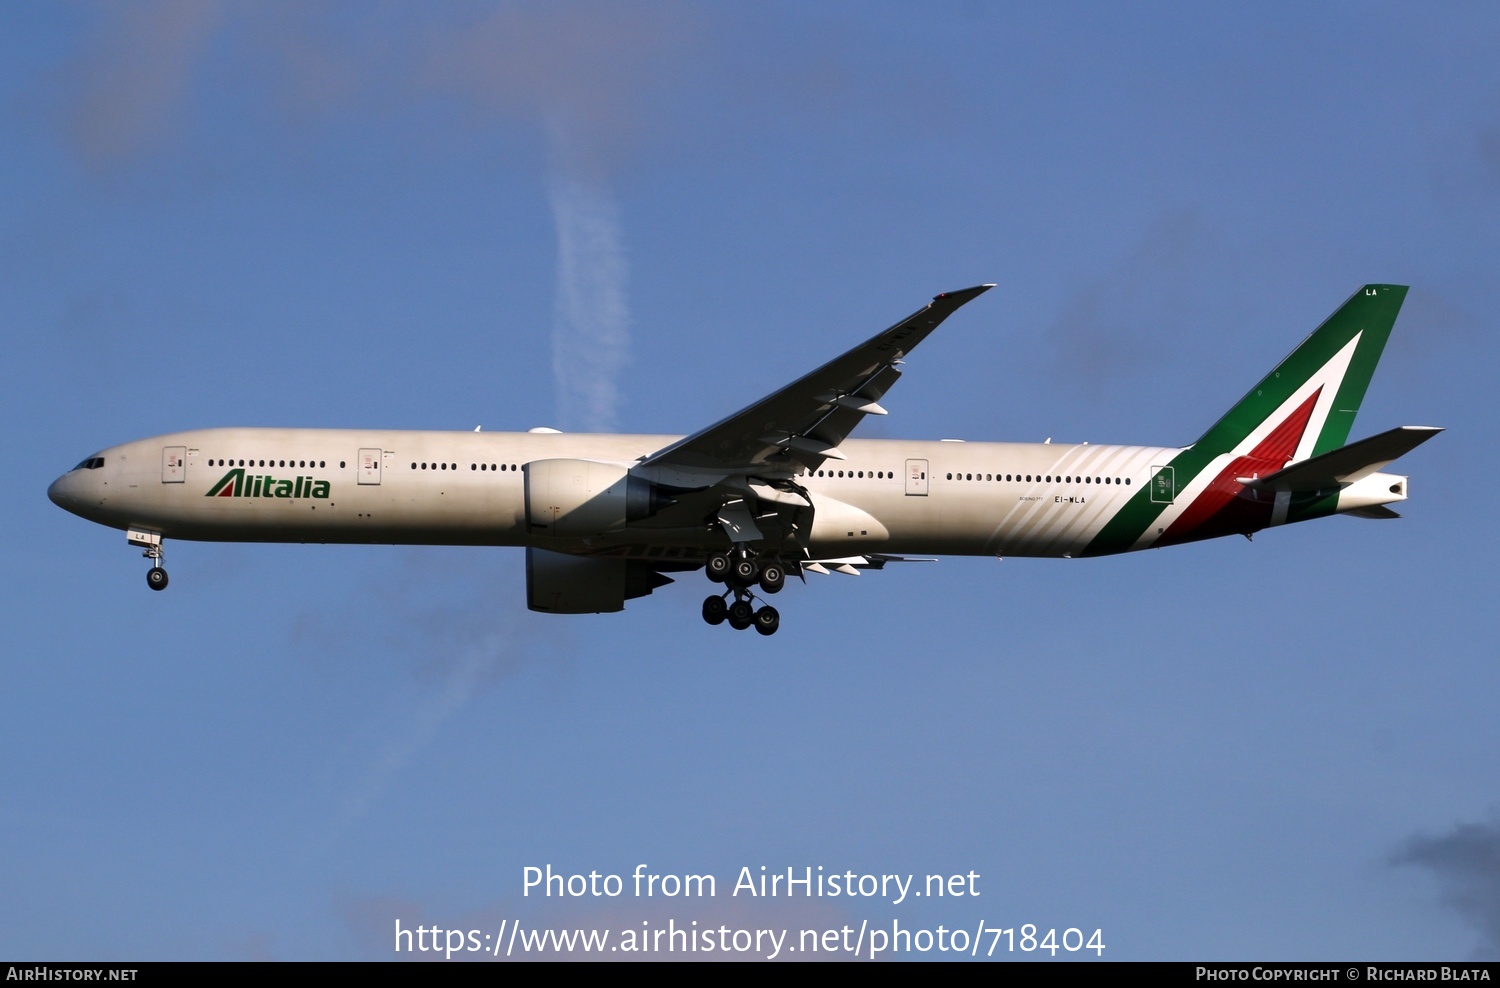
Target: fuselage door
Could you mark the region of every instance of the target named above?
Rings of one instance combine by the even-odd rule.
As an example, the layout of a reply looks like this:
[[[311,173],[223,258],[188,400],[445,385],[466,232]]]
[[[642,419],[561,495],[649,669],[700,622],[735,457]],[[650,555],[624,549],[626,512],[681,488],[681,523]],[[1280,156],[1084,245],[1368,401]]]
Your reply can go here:
[[[928,496],[928,461],[924,459],[907,459],[906,464],[906,471],[905,494],[909,496]]]
[[[1173,466],[1152,466],[1153,474],[1150,483],[1150,497],[1152,503],[1165,504],[1173,504],[1175,499],[1175,490],[1174,471]]]
[[[359,450],[358,471],[358,477],[357,484],[362,485],[379,485],[381,481],[382,450],[378,448],[365,448]]]
[[[162,466],[162,483],[185,483],[186,446],[163,447]]]

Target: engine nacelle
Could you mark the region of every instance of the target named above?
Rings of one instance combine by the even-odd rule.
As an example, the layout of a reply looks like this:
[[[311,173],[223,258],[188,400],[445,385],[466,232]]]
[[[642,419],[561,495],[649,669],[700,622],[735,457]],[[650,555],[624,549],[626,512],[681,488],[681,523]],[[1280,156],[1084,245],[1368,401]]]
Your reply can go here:
[[[527,601],[529,608],[535,611],[570,614],[615,612],[623,609],[625,600],[647,595],[656,588],[674,581],[654,570],[645,562],[614,557],[577,556],[529,547],[526,552]]]
[[[535,461],[525,464],[525,498],[528,529],[533,533],[564,538],[585,538],[622,529],[630,522],[648,518],[671,500],[662,496],[649,481],[630,476],[628,466],[592,460],[555,458]]]

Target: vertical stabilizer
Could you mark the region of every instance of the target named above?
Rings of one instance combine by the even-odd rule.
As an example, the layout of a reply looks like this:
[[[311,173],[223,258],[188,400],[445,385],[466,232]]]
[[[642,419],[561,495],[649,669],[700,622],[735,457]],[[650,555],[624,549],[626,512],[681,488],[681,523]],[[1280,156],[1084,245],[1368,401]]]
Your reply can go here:
[[[1282,418],[1314,393],[1319,395],[1295,458],[1302,459],[1343,447],[1408,289],[1402,285],[1365,285],[1349,299],[1202,436],[1193,446],[1212,456],[1233,451],[1269,420]]]
[[[1094,555],[1255,530],[1333,511],[1335,506],[1243,497],[1246,480],[1272,475],[1293,463],[1343,448],[1407,291],[1405,285],[1364,285],[1193,444],[1178,453],[1106,524],[1083,554]]]

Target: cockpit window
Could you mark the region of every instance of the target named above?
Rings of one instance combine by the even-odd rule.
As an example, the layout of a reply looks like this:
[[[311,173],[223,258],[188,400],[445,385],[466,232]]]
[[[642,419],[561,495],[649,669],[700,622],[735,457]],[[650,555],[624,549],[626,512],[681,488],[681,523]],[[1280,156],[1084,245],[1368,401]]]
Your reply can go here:
[[[105,462],[103,457],[91,457],[79,463],[73,470],[79,470],[86,469],[91,470],[101,468]]]

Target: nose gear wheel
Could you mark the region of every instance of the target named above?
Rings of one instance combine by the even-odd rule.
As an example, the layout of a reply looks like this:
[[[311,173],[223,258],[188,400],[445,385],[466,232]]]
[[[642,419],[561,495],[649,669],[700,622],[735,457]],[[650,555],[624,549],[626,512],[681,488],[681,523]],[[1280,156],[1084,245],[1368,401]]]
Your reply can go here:
[[[167,572],[162,565],[163,553],[162,547],[159,541],[153,544],[149,544],[144,547],[142,556],[152,560],[152,567],[148,570],[147,577],[148,586],[154,591],[161,591],[167,587],[169,580]]]

